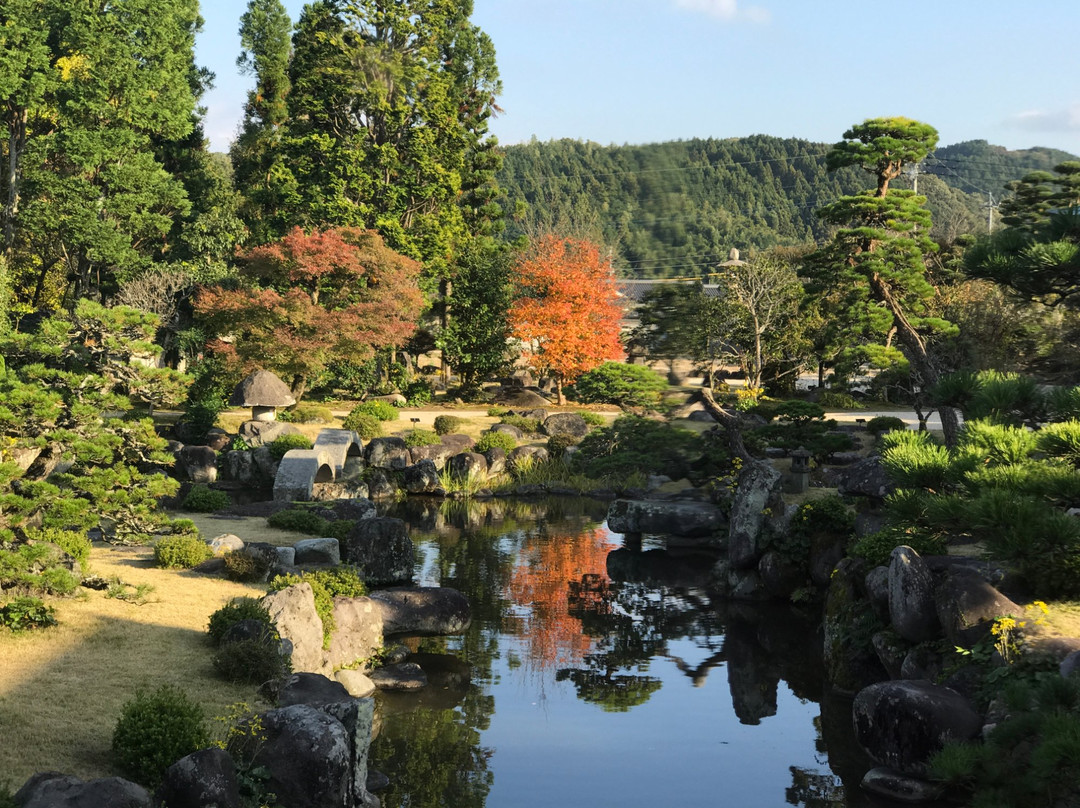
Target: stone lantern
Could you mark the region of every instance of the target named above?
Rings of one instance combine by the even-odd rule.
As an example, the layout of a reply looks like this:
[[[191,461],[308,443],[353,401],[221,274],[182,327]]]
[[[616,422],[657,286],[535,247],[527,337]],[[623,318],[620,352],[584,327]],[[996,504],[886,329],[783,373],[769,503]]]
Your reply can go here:
[[[260,370],[252,373],[238,384],[228,402],[230,406],[252,407],[252,420],[263,422],[272,422],[276,420],[276,408],[292,406],[296,401],[287,385],[274,374],[266,370]]]
[[[790,453],[791,464],[790,469],[785,481],[785,492],[792,494],[801,494],[808,490],[810,477],[810,465],[811,453],[801,446]]]

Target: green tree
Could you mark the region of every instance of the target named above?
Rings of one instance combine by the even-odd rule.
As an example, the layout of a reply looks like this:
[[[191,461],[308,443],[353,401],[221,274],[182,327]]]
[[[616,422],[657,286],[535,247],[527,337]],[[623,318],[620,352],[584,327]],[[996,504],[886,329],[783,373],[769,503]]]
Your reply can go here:
[[[686,283],[659,283],[648,290],[643,296],[636,310],[639,324],[630,335],[630,344],[634,349],[641,350],[647,357],[665,360],[669,363],[669,369],[673,372],[675,359],[699,359],[704,357],[707,339],[703,327],[706,303],[704,290],[700,282]]]
[[[925,199],[906,189],[889,188],[907,162],[922,160],[937,143],[937,131],[925,124],[905,118],[876,118],[850,128],[828,156],[828,166],[833,170],[854,165],[870,173],[876,181],[874,190],[842,198],[820,209],[819,217],[839,228],[832,240],[813,260],[820,281],[833,285],[851,285],[866,308],[876,307],[888,314],[898,342],[921,386],[932,386],[943,372],[928,348],[929,334],[956,330],[950,322],[927,315],[927,301],[934,296],[934,288],[926,276],[925,256],[937,248],[927,235],[932,220],[924,205]],[[958,424],[955,412],[946,406],[940,414],[948,443],[956,441]]]

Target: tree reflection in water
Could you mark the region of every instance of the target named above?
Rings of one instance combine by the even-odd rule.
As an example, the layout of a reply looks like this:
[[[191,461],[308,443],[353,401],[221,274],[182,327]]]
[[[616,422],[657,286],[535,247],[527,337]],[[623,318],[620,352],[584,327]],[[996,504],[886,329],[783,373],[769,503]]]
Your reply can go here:
[[[451,654],[468,662],[472,681],[458,670],[444,680],[435,675],[427,695],[380,696],[381,731],[372,748],[372,766],[391,775],[392,787],[382,795],[384,806],[482,808],[490,795],[500,750],[483,744],[496,709],[496,691],[509,698],[502,679],[539,688],[540,699],[552,680],[571,685],[579,700],[609,713],[627,713],[644,705],[664,687],[703,686],[714,672],[725,670],[735,715],[741,725],[754,726],[777,714],[778,688],[781,680],[802,703],[822,701],[821,643],[815,619],[788,609],[714,602],[704,585],[714,559],[699,552],[624,549],[600,526],[606,506],[578,499],[556,501],[428,504],[413,514],[393,513],[410,521],[420,560],[418,583],[456,587],[470,599],[474,623],[463,637],[414,640],[413,647],[425,654]],[[829,771],[819,720],[814,720],[819,753],[809,766],[788,766],[792,784],[783,795],[787,804],[836,808],[846,804],[841,778]],[[841,772],[849,785],[862,774],[856,762]],[[581,713],[580,722],[596,722],[602,713]],[[437,657],[422,657],[425,669],[434,667]]]

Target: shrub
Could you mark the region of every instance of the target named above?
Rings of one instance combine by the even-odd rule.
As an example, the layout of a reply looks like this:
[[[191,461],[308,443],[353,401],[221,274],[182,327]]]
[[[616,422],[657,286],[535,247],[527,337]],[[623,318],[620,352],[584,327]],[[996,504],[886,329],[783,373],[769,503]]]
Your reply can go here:
[[[332,423],[334,418],[331,409],[323,405],[307,402],[300,402],[290,409],[282,409],[277,412],[277,419],[288,423],[313,424],[325,424]]]
[[[198,484],[193,486],[181,505],[182,509],[192,512],[209,513],[224,509],[231,504],[231,499],[226,492],[211,489],[204,485]]]
[[[55,610],[37,598],[25,596],[15,598],[0,605],[0,627],[5,627],[13,631],[19,631],[37,628],[46,628],[56,625]]]
[[[333,597],[361,597],[367,594],[367,589],[357,569],[346,564],[331,569],[310,571],[300,573],[275,576],[270,582],[270,591],[278,591],[293,585],[306,582],[311,586],[314,595],[316,610],[323,624],[324,647],[329,647],[330,638],[335,626],[333,615]]]
[[[430,445],[435,445],[441,443],[441,439],[436,432],[429,430],[415,428],[404,434],[404,441],[408,447],[416,447]]]
[[[863,405],[856,399],[849,394],[839,391],[827,390],[822,392],[818,397],[818,403],[824,407],[833,409],[852,410],[858,410],[863,408]]]
[[[250,638],[228,643],[222,646],[215,654],[212,661],[215,668],[227,681],[240,683],[259,684],[276,679],[291,671],[290,659],[281,653],[280,643],[272,633],[263,638]]]
[[[510,412],[510,411],[507,407],[499,405],[493,405],[488,408],[486,416],[500,418]]]
[[[360,412],[355,408],[343,421],[343,428],[354,431],[364,440],[368,440],[383,435],[382,425],[379,419],[368,413]]]
[[[778,404],[774,409],[773,418],[777,419],[800,423],[824,419],[825,411],[821,405],[813,402],[800,400],[790,400]]]
[[[311,439],[304,435],[300,434],[285,434],[275,439],[269,446],[269,451],[272,457],[277,460],[282,459],[287,452],[293,449],[311,449],[313,445]]]
[[[550,457],[557,459],[562,458],[569,447],[576,446],[580,443],[580,439],[572,435],[566,434],[558,434],[550,436],[546,444],[546,448]]]
[[[175,568],[190,569],[213,557],[213,552],[207,543],[197,536],[188,534],[165,536],[154,545],[154,556],[156,564],[162,568],[171,569]]]
[[[528,434],[535,434],[539,432],[541,427],[539,419],[511,414],[501,416],[501,423],[507,424],[515,427]]]
[[[507,452],[512,451],[517,445],[515,438],[511,435],[505,432],[498,432],[486,431],[480,435],[474,446],[473,451],[482,453],[492,448],[500,448]]]
[[[215,645],[219,644],[227,631],[232,625],[243,620],[256,620],[271,627],[272,623],[269,613],[258,599],[250,597],[236,597],[211,614],[208,626],[208,634]]]
[[[686,455],[699,441],[698,436],[689,431],[673,427],[666,423],[635,416],[621,416],[609,427],[596,430],[583,438],[574,457],[575,465],[590,477],[597,478],[615,476],[624,478],[632,473],[665,474],[673,478],[679,478],[685,474],[688,467]]]
[[[400,414],[400,410],[392,404],[386,401],[380,400],[364,401],[355,407],[351,414],[357,412],[372,416],[381,421],[394,421],[398,420]]]
[[[150,694],[138,690],[134,699],[124,705],[113,735],[112,750],[121,771],[129,778],[148,787],[153,787],[159,783],[168,767],[181,758],[210,744],[210,735],[205,724],[202,708],[179,689],[170,685],[163,685]]]
[[[851,546],[849,550],[850,555],[865,559],[873,566],[888,565],[893,548],[904,544],[911,547],[920,555],[941,555],[947,551],[947,543],[943,536],[917,530],[893,528],[884,529],[858,538]]]
[[[402,393],[410,406],[421,406],[430,403],[433,397],[433,391],[431,386],[427,381],[421,380],[415,380],[405,385]]]
[[[956,480],[952,460],[946,448],[933,442],[928,433],[907,431],[886,433],[883,437],[882,465],[890,477],[900,488],[922,488],[940,491]]]
[[[586,410],[577,412],[590,427],[601,427],[606,425],[607,419],[602,414]]]
[[[298,508],[291,508],[271,515],[267,520],[268,525],[275,528],[294,531],[315,536],[327,536],[330,525],[329,521],[308,509]]]
[[[458,432],[463,428],[466,423],[464,419],[455,416],[447,415],[438,415],[434,420],[434,430],[437,435],[453,434]]]
[[[242,551],[226,553],[223,557],[226,577],[236,582],[256,582],[264,580],[269,570],[269,561],[261,555],[255,555]]]
[[[1036,447],[1036,435],[1025,428],[996,424],[983,420],[971,420],[965,422],[957,444],[964,454],[974,455],[981,464],[1011,464],[1023,462]]]
[[[867,431],[876,436],[891,431],[906,431],[907,425],[903,419],[893,416],[876,416],[869,421],[866,425]]]
[[[25,531],[29,540],[54,544],[77,561],[81,569],[85,571],[92,546],[90,540],[84,532],[57,528],[39,528]]]
[[[668,386],[664,376],[643,365],[633,365],[609,361],[580,376],[574,385],[574,398],[585,403],[609,403],[624,407],[653,407],[659,403],[660,395]]]
[[[1046,425],[1036,433],[1035,438],[1037,448],[1049,456],[1065,459],[1074,466],[1080,467],[1080,421],[1070,420],[1065,422]]]

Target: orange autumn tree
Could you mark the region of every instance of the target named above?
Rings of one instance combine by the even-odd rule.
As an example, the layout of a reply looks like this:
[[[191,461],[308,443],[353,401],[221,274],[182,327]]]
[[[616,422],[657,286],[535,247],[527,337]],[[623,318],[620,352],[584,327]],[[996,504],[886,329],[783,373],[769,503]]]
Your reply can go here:
[[[623,358],[624,353],[619,338],[622,310],[617,301],[614,272],[609,260],[601,257],[599,248],[589,242],[547,235],[516,265],[514,272],[515,299],[509,314],[512,335],[525,343],[525,358],[539,370],[554,377],[559,404],[566,404],[563,386],[607,360]]]
[[[228,339],[213,339],[209,348],[247,368],[254,366],[270,369],[289,381],[293,394],[299,401],[309,380],[338,358],[364,362],[379,348],[400,347],[413,333],[424,301],[418,286],[420,264],[387,248],[378,234],[350,227],[307,233],[297,227],[279,241],[252,249],[241,256],[240,276],[245,286],[239,289],[209,288],[201,290],[195,301],[196,312],[214,332]]]

